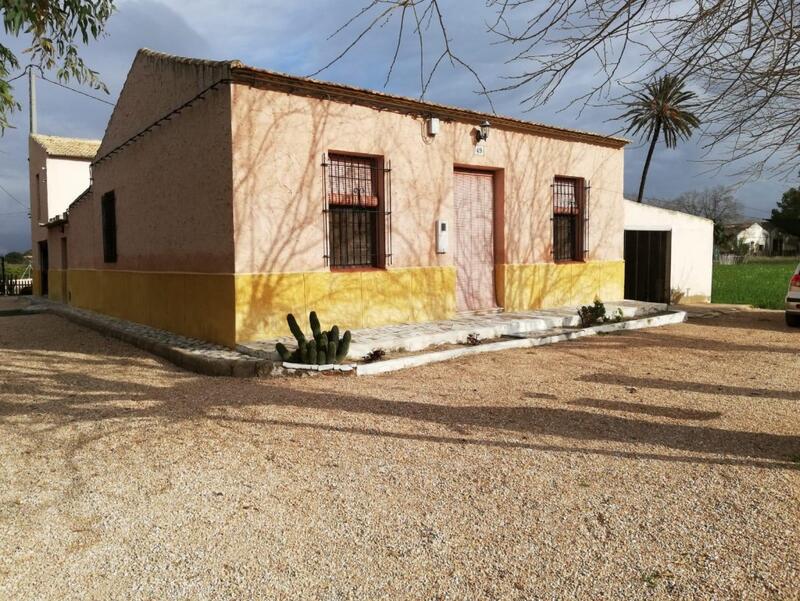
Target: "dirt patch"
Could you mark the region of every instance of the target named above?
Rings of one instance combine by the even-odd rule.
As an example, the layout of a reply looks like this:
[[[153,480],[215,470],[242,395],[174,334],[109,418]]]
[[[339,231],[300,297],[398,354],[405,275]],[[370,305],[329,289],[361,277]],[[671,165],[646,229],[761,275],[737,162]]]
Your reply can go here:
[[[432,598],[507,599],[798,598],[800,499],[800,334],[781,325],[781,314],[755,311],[694,320],[684,324],[582,339],[564,344],[481,355],[370,378],[285,378],[249,381],[191,375],[128,346],[49,315],[13,317],[0,330],[0,599],[241,599],[391,599]]]

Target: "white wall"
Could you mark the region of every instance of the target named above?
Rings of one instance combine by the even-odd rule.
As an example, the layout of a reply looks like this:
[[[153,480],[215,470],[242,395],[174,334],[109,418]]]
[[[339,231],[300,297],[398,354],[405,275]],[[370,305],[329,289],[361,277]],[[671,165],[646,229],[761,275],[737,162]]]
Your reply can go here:
[[[68,206],[84,191],[90,186],[90,160],[54,158],[48,158],[46,162],[46,170],[45,174],[47,190],[47,220],[65,212]]]
[[[683,290],[687,302],[709,302],[711,295],[714,227],[712,221],[676,211],[669,210],[624,200],[624,224],[626,230],[640,230],[671,231],[671,288]]]

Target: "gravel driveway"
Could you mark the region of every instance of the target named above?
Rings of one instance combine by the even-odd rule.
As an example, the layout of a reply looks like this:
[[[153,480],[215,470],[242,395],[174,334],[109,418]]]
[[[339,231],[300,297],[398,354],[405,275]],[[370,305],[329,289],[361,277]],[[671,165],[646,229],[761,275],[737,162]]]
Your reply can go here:
[[[183,372],[136,349],[49,315],[2,317],[0,325],[0,599],[727,599],[800,599],[800,332],[785,329],[781,313],[753,311],[693,320],[683,325],[592,338],[548,347],[490,354],[372,378],[325,377],[252,381],[206,378]]]

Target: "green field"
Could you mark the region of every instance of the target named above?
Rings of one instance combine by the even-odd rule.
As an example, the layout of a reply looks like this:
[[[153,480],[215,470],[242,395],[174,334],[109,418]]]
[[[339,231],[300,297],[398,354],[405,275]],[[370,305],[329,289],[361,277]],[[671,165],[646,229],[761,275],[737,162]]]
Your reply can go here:
[[[17,278],[21,277],[26,270],[28,264],[17,264],[5,263],[5,273],[7,278]]]
[[[790,278],[798,264],[796,259],[790,260],[775,260],[766,262],[752,262],[735,265],[721,265],[715,264],[713,270],[712,303],[748,304],[759,308],[778,309],[783,309],[785,296]]]

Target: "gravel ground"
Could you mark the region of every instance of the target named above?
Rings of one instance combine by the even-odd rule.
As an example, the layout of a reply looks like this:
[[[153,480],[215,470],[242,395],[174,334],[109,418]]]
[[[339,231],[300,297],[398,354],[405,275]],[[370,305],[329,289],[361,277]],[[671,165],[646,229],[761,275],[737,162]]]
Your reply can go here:
[[[546,347],[489,354],[371,378],[330,377],[260,380],[211,379],[183,372],[132,347],[48,315],[3,317],[0,325],[0,599],[795,599],[800,598],[800,331],[787,331],[778,312],[753,311],[695,319],[683,325],[603,336]]]

